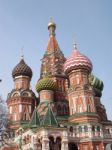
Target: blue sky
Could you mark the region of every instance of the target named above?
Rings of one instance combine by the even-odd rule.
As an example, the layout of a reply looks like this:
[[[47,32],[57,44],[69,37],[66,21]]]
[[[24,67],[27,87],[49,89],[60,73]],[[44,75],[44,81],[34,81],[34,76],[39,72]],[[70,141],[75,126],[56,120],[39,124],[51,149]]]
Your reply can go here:
[[[7,93],[10,92],[13,87],[13,82],[11,74],[13,69],[15,65],[19,62],[21,53],[21,49],[24,45],[24,50],[25,60],[30,67],[32,68],[33,72],[33,77],[31,83],[33,91],[35,89],[35,85],[39,77],[40,71],[40,61],[45,51],[47,45],[48,39],[48,34],[47,25],[50,19],[53,18],[57,25],[56,36],[61,49],[67,58],[71,54],[73,47],[73,42],[76,38],[78,49],[90,58],[92,62],[94,67],[93,72],[96,76],[103,80],[104,84],[103,96],[101,101],[105,106],[108,114],[108,118],[112,120],[112,66],[112,10],[111,8],[112,4],[111,0],[63,0],[0,0],[0,78],[3,80],[0,84],[0,93],[5,100],[7,97]]]

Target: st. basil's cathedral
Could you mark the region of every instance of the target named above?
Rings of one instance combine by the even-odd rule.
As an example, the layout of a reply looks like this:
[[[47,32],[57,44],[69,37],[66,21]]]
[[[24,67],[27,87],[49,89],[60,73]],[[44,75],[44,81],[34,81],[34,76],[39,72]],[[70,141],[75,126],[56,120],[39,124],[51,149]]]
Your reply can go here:
[[[48,24],[49,37],[48,44],[42,59],[40,73],[40,77],[36,85],[36,90],[38,93],[38,98],[35,94],[30,87],[30,83],[33,75],[32,70],[26,63],[23,57],[21,59],[19,63],[13,68],[12,74],[14,86],[11,92],[9,93],[7,98],[8,114],[9,121],[8,126],[9,129],[14,131],[15,135],[12,144],[8,145],[3,148],[5,150],[111,150],[112,138],[112,121],[108,120],[105,107],[101,102],[101,98],[104,85],[103,86],[103,82],[94,75],[92,73],[93,66],[91,60],[80,52],[75,43],[72,52],[68,58],[65,58],[64,55],[60,49],[55,35],[56,25],[52,20]]]

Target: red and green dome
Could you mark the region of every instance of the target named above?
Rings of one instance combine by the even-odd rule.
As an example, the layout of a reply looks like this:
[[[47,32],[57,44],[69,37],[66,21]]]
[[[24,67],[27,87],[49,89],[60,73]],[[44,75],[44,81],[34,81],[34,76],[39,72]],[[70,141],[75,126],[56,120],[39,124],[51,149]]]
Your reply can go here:
[[[88,70],[89,74],[91,72],[93,67],[92,66],[91,60],[87,57],[79,52],[77,49],[78,48],[74,48],[73,52],[71,56],[72,57],[69,57],[66,61],[64,65],[64,69],[65,73],[68,73],[73,70],[80,69],[84,68],[84,69]]]
[[[42,79],[37,82],[36,88],[37,92],[40,92],[42,90],[54,90],[52,91],[56,90],[56,84],[53,80],[46,77]]]
[[[13,79],[14,78],[18,76],[22,76],[21,75],[27,76],[31,78],[32,76],[32,71],[30,67],[25,63],[24,59],[21,59],[21,60],[15,67],[12,72]]]

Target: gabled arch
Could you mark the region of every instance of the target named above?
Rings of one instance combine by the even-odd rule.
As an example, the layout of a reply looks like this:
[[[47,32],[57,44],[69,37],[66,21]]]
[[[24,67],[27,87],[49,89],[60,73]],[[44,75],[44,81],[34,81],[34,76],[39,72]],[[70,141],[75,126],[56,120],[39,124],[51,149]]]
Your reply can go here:
[[[65,105],[63,105],[62,109],[63,107],[63,114],[66,115],[67,113],[67,106]]]

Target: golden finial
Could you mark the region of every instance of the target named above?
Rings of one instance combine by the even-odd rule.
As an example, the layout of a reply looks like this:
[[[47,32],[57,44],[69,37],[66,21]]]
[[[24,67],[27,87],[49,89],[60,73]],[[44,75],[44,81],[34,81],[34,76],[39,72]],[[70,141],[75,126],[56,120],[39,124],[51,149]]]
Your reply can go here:
[[[48,24],[48,30],[51,26],[55,28],[56,28],[56,25],[54,21],[53,22],[53,18],[50,18],[50,20]]]

